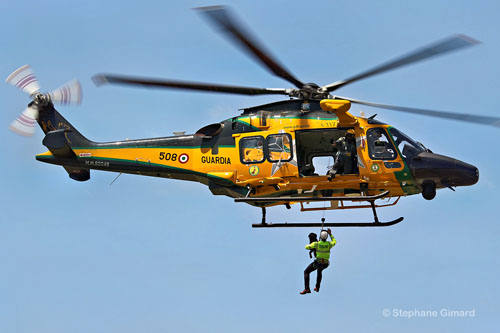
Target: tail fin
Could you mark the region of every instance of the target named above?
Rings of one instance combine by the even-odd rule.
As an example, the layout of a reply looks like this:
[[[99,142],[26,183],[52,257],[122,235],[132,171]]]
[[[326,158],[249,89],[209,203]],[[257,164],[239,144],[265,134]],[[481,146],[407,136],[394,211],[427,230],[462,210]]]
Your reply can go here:
[[[37,121],[39,125],[42,129],[45,134],[47,134],[50,132],[58,130],[64,130],[67,142],[70,147],[88,147],[93,146],[96,144],[85,137],[55,109],[52,103],[47,103],[49,104],[38,110],[39,113]]]
[[[75,128],[59,113],[54,108],[51,102],[45,106],[38,110],[38,123],[46,135],[42,142],[50,151],[53,157],[43,154],[37,155],[37,160],[55,164],[62,165],[67,172],[70,178],[79,181],[85,181],[91,178],[89,169],[81,167],[77,161],[77,156],[73,150],[73,147],[89,147],[96,144],[86,138]]]

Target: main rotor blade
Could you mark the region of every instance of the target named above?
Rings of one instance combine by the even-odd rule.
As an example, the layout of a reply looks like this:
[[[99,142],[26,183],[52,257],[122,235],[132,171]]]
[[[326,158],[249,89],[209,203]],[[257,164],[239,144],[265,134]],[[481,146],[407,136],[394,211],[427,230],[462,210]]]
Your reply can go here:
[[[92,78],[95,84],[98,86],[105,84],[113,84],[136,85],[154,88],[168,88],[188,90],[206,91],[223,93],[227,93],[249,95],[259,95],[274,94],[289,95],[288,89],[272,88],[261,88],[226,85],[219,85],[215,84],[172,80],[162,80],[147,78],[134,77],[105,74],[98,74]]]
[[[274,74],[288,81],[297,87],[302,88],[304,84],[296,78],[275,59],[270,54],[263,46],[258,43],[256,39],[238,23],[233,14],[224,6],[211,6],[207,7],[202,7],[194,8],[198,10],[213,23],[216,27],[220,28],[225,32],[247,53],[251,54]]]
[[[480,42],[470,37],[463,35],[456,35],[414,51],[406,55],[393,60],[342,81],[338,81],[334,83],[324,86],[323,89],[325,89],[329,92],[333,91],[345,85],[379,74],[404,66],[430,58],[436,56],[480,43]]]
[[[447,119],[449,119],[484,125],[488,125],[500,128],[500,118],[498,117],[486,116],[470,114],[458,113],[415,108],[398,106],[390,105],[368,102],[350,98],[338,96],[333,97],[337,99],[347,100],[353,103],[374,107],[379,108],[386,109],[403,112]]]

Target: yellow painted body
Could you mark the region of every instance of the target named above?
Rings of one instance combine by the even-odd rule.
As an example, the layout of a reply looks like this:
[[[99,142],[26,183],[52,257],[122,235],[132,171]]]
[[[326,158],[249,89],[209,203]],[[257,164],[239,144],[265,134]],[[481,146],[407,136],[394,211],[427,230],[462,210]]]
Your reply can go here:
[[[279,196],[283,193],[305,193],[302,195],[319,195],[319,190],[333,190],[333,196],[344,196],[343,189],[360,189],[361,184],[368,184],[366,195],[373,195],[389,189],[391,198],[413,193],[404,189],[405,184],[395,176],[397,172],[401,173],[402,177],[412,177],[404,174],[405,164],[399,153],[392,162],[399,162],[402,167],[387,169],[382,161],[370,160],[366,140],[366,131],[373,127],[389,127],[389,125],[370,125],[365,118],[354,117],[348,112],[350,105],[349,101],[333,100],[322,100],[321,107],[326,111],[331,112],[331,119],[302,117],[298,118],[274,117],[266,119],[265,124],[256,116],[239,117],[238,121],[254,126],[256,131],[233,135],[236,146],[219,146],[216,154],[208,147],[169,147],[72,147],[78,159],[86,162],[85,168],[105,170],[110,161],[123,161],[135,163],[144,166],[162,166],[193,173],[198,181],[208,183],[204,178],[227,180],[227,185],[241,187],[243,194],[247,188],[254,188],[253,196]],[[357,152],[360,162],[358,175],[338,175],[330,182],[325,175],[301,177],[297,166],[286,162],[272,175],[273,164],[266,159],[261,163],[242,164],[240,153],[240,141],[244,138],[259,136],[266,138],[270,135],[287,132],[295,143],[297,130],[323,129],[345,127],[353,129],[358,143]],[[250,160],[260,160],[263,156],[263,151],[255,148],[242,149],[242,154]],[[271,159],[280,161],[283,152],[270,152]],[[142,172],[127,171],[110,169],[109,171],[135,173],[141,174]],[[50,157],[51,152],[38,155],[38,157]]]

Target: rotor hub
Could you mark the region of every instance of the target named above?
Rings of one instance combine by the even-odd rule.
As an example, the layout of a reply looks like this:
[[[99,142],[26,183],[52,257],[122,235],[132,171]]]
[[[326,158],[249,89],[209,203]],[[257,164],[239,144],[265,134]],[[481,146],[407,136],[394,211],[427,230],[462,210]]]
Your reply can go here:
[[[33,100],[36,106],[39,107],[43,107],[48,105],[51,101],[50,95],[49,94],[45,94],[38,92],[36,92],[36,93],[32,95]]]
[[[302,99],[322,99],[329,98],[330,96],[329,92],[324,89],[317,84],[315,83],[305,83],[301,89],[295,89],[290,95],[290,97],[296,97]]]

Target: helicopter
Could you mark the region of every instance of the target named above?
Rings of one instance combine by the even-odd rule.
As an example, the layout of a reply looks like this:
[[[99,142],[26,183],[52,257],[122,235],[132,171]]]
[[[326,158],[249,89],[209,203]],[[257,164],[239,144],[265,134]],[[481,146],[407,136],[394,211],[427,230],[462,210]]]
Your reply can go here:
[[[379,220],[376,208],[396,205],[401,197],[418,194],[431,201],[439,189],[473,185],[479,181],[479,171],[475,166],[447,156],[436,154],[398,129],[375,118],[352,115],[349,111],[352,104],[500,127],[500,118],[488,116],[447,112],[375,103],[331,94],[337,89],[369,77],[420,61],[478,44],[479,42],[465,35],[455,35],[422,48],[346,79],[322,86],[315,83],[305,83],[297,78],[263,47],[253,35],[242,26],[226,6],[198,7],[199,12],[239,47],[276,76],[294,84],[293,88],[262,88],[149,78],[110,74],[98,74],[92,78],[97,85],[114,84],[247,95],[285,95],[288,99],[242,109],[241,114],[201,128],[193,134],[177,133],[174,136],[109,142],[94,142],[86,138],[55,109],[54,104],[79,104],[81,100],[81,87],[76,79],[49,93],[42,93],[34,72],[28,64],[11,73],[6,81],[30,95],[32,99],[27,108],[10,126],[13,131],[25,135],[33,134],[36,122],[45,134],[42,144],[48,148],[47,152],[36,155],[38,161],[63,166],[71,179],[78,181],[90,180],[90,169],[198,182],[206,185],[213,195],[224,195],[262,209],[262,221],[251,226],[258,228],[283,227],[386,227],[403,221],[403,217],[385,222]],[[271,223],[266,221],[266,207],[283,206],[290,209],[292,204],[300,204],[303,211],[372,208],[373,222],[341,222]],[[324,170],[317,167],[315,160],[325,157],[334,161],[334,165]],[[325,203],[324,207],[308,207],[315,202]],[[338,163],[345,158],[351,163]],[[380,198],[389,200],[379,204]],[[350,142],[352,150],[346,150]]]

